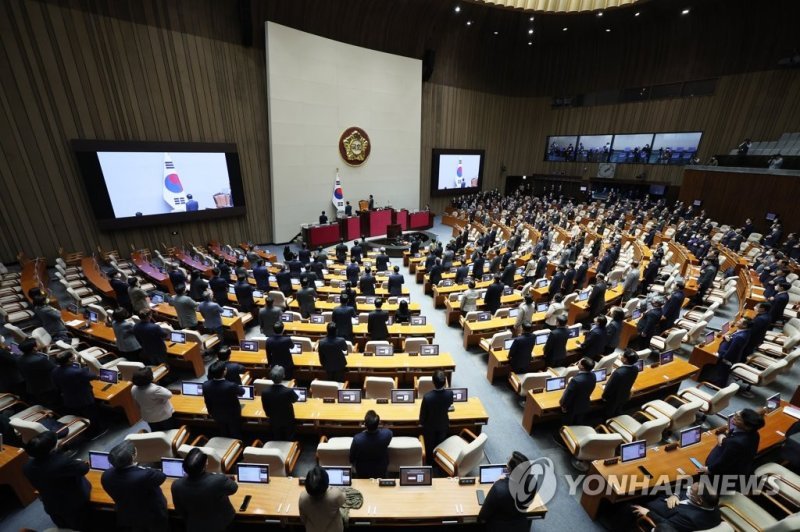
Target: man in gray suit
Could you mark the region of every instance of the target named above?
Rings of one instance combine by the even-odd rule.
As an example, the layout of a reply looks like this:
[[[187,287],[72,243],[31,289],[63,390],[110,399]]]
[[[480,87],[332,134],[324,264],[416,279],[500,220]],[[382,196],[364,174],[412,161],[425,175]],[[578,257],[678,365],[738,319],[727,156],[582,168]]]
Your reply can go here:
[[[262,334],[268,337],[275,335],[274,326],[276,322],[280,322],[282,311],[279,307],[275,307],[273,298],[269,296],[266,300],[266,306],[259,311],[258,316],[258,321]]]
[[[307,318],[316,311],[315,304],[317,294],[315,288],[310,285],[307,279],[301,279],[301,289],[294,295],[299,304],[301,316]]]
[[[186,289],[185,285],[179,285],[174,288],[177,294],[173,299],[171,304],[176,309],[179,326],[184,329],[196,330],[198,325],[197,315],[196,314],[198,303],[186,294]]]
[[[622,300],[627,301],[638,292],[639,281],[640,277],[639,263],[635,261],[631,263],[631,264],[625,275],[623,283],[623,293]]]

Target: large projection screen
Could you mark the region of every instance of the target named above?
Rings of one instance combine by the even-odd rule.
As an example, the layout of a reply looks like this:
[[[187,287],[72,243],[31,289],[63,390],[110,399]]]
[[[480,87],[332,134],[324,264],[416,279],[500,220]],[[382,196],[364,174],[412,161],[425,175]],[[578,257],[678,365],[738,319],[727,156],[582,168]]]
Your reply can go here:
[[[376,205],[415,210],[420,207],[421,61],[353,46],[317,36],[266,21],[266,45],[270,151],[274,242],[287,242],[300,231],[301,224],[316,223],[323,209],[332,220],[335,212],[331,202],[337,167],[341,178],[344,197],[357,210],[359,200],[374,196]],[[361,127],[371,139],[371,154],[361,167],[349,167],[339,155],[338,142],[343,130],[353,126]]]

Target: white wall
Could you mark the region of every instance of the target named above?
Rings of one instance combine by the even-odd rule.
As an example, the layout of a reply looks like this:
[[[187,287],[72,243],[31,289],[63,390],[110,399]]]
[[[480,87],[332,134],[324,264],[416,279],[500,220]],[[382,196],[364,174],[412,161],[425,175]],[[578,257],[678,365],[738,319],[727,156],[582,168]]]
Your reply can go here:
[[[285,242],[300,231],[300,225],[317,221],[321,210],[326,210],[330,218],[334,212],[331,201],[336,169],[340,170],[345,198],[356,208],[359,200],[373,194],[378,206],[389,203],[396,208],[418,209],[420,205],[421,93],[421,61],[348,45],[266,21],[267,74],[274,242]],[[339,157],[338,142],[343,131],[350,126],[360,126],[368,135],[372,144],[370,158],[361,167],[350,167]]]

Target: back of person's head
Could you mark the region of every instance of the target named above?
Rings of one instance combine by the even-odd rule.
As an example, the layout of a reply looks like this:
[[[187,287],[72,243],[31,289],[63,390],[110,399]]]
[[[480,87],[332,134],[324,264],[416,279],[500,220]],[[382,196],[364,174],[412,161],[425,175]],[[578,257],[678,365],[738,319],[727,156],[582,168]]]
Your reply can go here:
[[[127,278],[127,282],[130,287],[134,287],[138,285],[138,278],[131,276]]]
[[[527,334],[532,333],[534,329],[533,324],[529,322],[525,321],[527,322],[523,322],[522,327],[523,332]]]
[[[278,335],[282,335],[284,331],[284,325],[282,321],[278,321],[274,324],[273,328],[277,336]]]
[[[183,469],[189,479],[195,479],[201,476],[205,472],[207,461],[207,456],[199,447],[194,447],[187,454],[183,461]]]
[[[626,365],[631,365],[637,363],[639,359],[637,352],[634,349],[628,348],[624,351],[623,355],[623,360]]]
[[[284,380],[285,376],[285,369],[280,365],[274,365],[270,371],[270,380],[272,380],[274,384],[280,384]]]
[[[752,319],[747,317],[744,317],[740,320],[739,324],[739,328],[742,329],[748,329],[752,327]]]
[[[436,389],[442,389],[446,384],[446,376],[443,370],[436,370],[432,377],[432,381]]]
[[[42,306],[47,304],[47,299],[44,295],[40,294],[36,294],[32,299],[33,306],[36,307]]]
[[[625,313],[623,309],[618,307],[615,307],[612,311],[612,319],[615,321],[623,321],[625,317]]]
[[[364,421],[365,427],[368,431],[373,432],[377,430],[379,426],[380,422],[380,416],[373,410],[368,410],[365,416]]]
[[[596,282],[603,282],[605,279],[605,275],[601,273],[598,273],[596,276]]]
[[[47,430],[31,438],[25,446],[25,450],[32,458],[37,459],[43,458],[47,456],[56,448],[57,442],[57,436],[54,431]]]
[[[475,281],[471,280],[468,283],[468,288],[473,289],[475,289],[476,285]]]
[[[398,310],[405,312],[403,313],[408,312],[409,309],[408,302],[404,299],[399,302]]]
[[[393,269],[394,273],[399,273],[399,266],[395,265],[394,267],[393,265]]]
[[[553,299],[555,302],[559,303],[563,302],[564,298],[564,296],[561,292],[557,292],[559,293],[556,293]]]
[[[174,288],[177,294],[178,295],[182,295],[184,294],[186,290],[186,286],[184,284],[180,284],[174,287]]]
[[[531,294],[526,294],[524,298],[524,301],[526,305],[531,305],[534,303],[534,299]]]
[[[138,315],[139,316],[141,321],[150,321],[152,317],[152,312],[148,309],[139,312]]]
[[[374,304],[376,309],[381,309],[383,305],[383,299],[381,298],[377,298],[376,300],[375,298]]]
[[[133,385],[140,387],[146,387],[153,383],[154,377],[152,370],[149,366],[144,366],[146,367],[139,368],[133,373],[132,377],[132,381]]]
[[[117,307],[113,312],[112,316],[114,321],[123,321],[127,319],[130,315],[127,309],[121,307]]]
[[[326,327],[327,333],[327,335],[331,337],[335,337],[337,328],[335,323],[331,322],[328,322]]]
[[[23,354],[29,354],[35,351],[37,346],[35,339],[31,338],[27,338],[20,342],[18,347]]]
[[[323,468],[316,464],[307,474],[305,484],[306,491],[311,497],[318,498],[324,495],[328,489],[329,485],[329,477],[327,472]]]
[[[594,369],[595,363],[591,358],[585,357],[580,360],[579,364],[580,368],[581,369],[585,371],[590,371]]]
[[[564,315],[563,315],[556,317],[557,326],[560,327],[566,327],[568,322],[568,317]]]
[[[231,354],[231,350],[229,346],[225,345],[219,348],[217,355],[218,360],[227,362],[230,358]]]
[[[217,361],[212,363],[208,370],[208,379],[219,379],[223,378],[226,370],[226,365],[224,361]]]
[[[272,308],[274,304],[274,299],[270,296],[268,296],[265,301],[266,303],[266,307],[268,308]]]
[[[510,474],[517,467],[521,464],[528,462],[529,460],[525,455],[517,451],[513,451],[512,454],[507,463],[507,468]]]
[[[214,267],[213,266],[212,271],[213,276],[219,276],[220,274],[220,270],[218,267]]]
[[[134,464],[136,453],[136,449],[134,445],[131,441],[124,440],[113,448],[111,450],[108,457],[109,461],[114,468],[124,468]]]
[[[601,327],[605,327],[607,323],[607,319],[606,316],[600,315],[595,318],[595,323]]]
[[[758,304],[757,308],[763,313],[764,312],[770,312],[772,306],[771,302],[767,301]]]
[[[676,283],[676,287],[677,289],[682,290],[685,288],[685,283],[681,281],[680,281]]]
[[[56,361],[58,365],[64,367],[72,363],[73,359],[73,352],[69,350],[64,351],[60,352],[56,355]]]
[[[739,412],[742,421],[744,430],[750,432],[754,432],[762,428],[765,424],[763,415],[759,412],[750,408],[745,408]]]

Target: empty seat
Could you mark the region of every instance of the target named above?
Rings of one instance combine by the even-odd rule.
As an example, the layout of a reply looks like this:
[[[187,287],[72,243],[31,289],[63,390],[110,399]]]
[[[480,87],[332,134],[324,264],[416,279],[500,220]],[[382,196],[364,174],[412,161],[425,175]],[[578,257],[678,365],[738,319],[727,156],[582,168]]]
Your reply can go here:
[[[353,439],[352,437],[337,437],[329,438],[322,436],[320,442],[317,447],[316,455],[319,465],[324,467],[328,466],[341,467],[350,466],[350,450]]]
[[[657,400],[651,401],[643,405],[642,410],[654,418],[659,418],[666,419],[669,423],[667,428],[671,431],[675,432],[691,425],[695,423],[697,417],[704,404],[696,400],[685,401],[678,397],[673,395],[663,400]]]
[[[401,467],[415,467],[423,465],[425,458],[424,446],[421,437],[394,436],[391,441],[388,449],[389,455],[388,473],[398,473]]]
[[[467,476],[478,466],[482,458],[485,445],[488,438],[485,433],[477,435],[464,428],[459,435],[450,436],[433,450],[434,459],[447,475],[452,477],[456,476],[460,477]]]
[[[646,441],[648,445],[654,445],[661,441],[669,423],[669,418],[655,417],[639,412],[636,417],[628,415],[622,415],[614,417],[607,421],[606,426],[612,431],[617,433],[627,442],[642,440]]]
[[[46,417],[55,417],[52,412],[47,411],[38,414],[26,417],[12,417],[9,422],[11,426],[15,430],[22,440],[26,444],[34,437],[47,431],[51,430],[41,422]],[[59,448],[67,445],[89,428],[90,424],[89,419],[71,415],[65,415],[56,420],[61,425],[58,434],[62,436],[58,439],[57,446]]]
[[[162,457],[178,457],[178,450],[181,445],[185,444],[189,437],[189,433],[186,427],[183,426],[179,428],[166,431],[143,432],[139,433],[129,434],[124,439],[133,443],[137,452],[137,460],[142,463],[156,463],[160,461]]]
[[[270,476],[283,477],[290,476],[300,455],[300,446],[298,442],[288,441],[271,441],[263,443],[259,440],[255,440],[252,445],[245,448],[243,452],[243,461],[247,463],[268,464]]]
[[[338,391],[345,388],[346,384],[340,383],[335,381],[331,381],[315,379],[310,383],[310,393],[313,398],[338,398]]]
[[[623,442],[623,437],[619,434],[596,429],[589,426],[562,426],[560,430],[561,437],[573,458],[572,465],[577,469],[583,471],[588,470],[588,464],[595,460],[602,460],[612,458],[616,455],[616,450]]]
[[[732,383],[722,389],[708,382],[702,382],[697,385],[680,391],[677,395],[682,399],[688,401],[696,400],[702,403],[701,412],[706,416],[716,414],[727,408],[732,398],[737,392],[739,388],[738,384]]]
[[[364,381],[364,390],[365,398],[370,399],[389,399],[391,395],[391,390],[397,388],[397,378],[372,376],[367,376]]]

